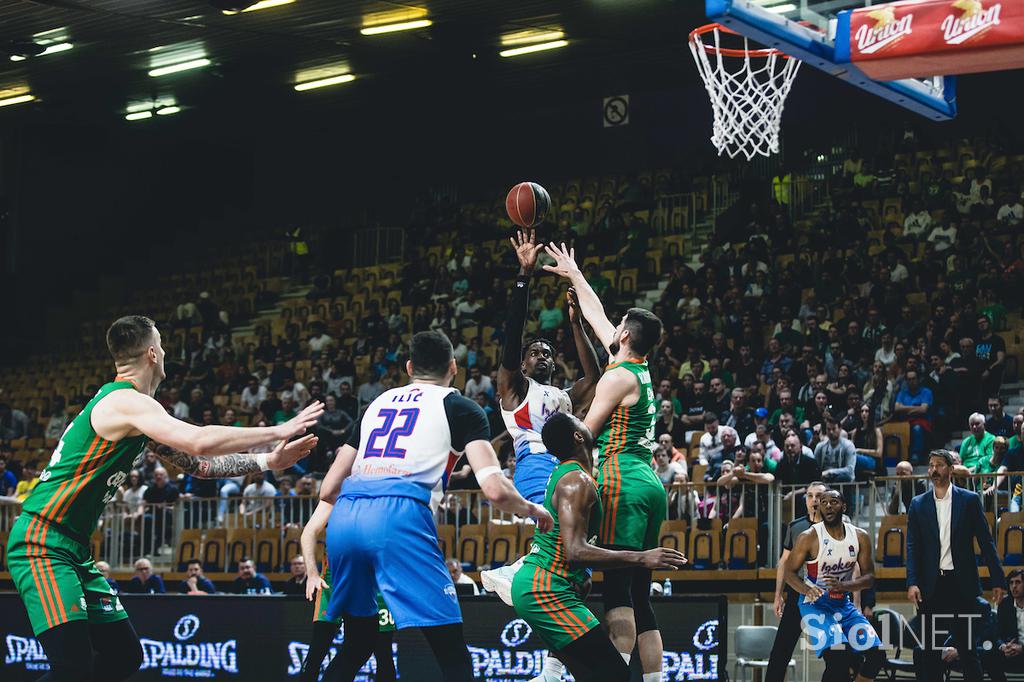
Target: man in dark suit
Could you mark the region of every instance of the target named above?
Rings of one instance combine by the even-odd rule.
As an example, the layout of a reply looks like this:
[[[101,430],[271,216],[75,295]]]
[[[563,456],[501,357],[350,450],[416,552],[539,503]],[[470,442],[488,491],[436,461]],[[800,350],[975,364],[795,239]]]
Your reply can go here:
[[[928,472],[934,489],[913,498],[908,515],[907,564],[908,599],[919,606],[923,648],[915,651],[915,669],[919,682],[933,682],[941,678],[942,632],[949,632],[963,664],[965,680],[981,682],[982,672],[973,648],[973,631],[980,627],[988,606],[979,600],[982,593],[973,546],[976,538],[989,571],[995,600],[1001,599],[1005,582],[1003,572],[979,496],[975,493],[952,485],[953,453],[947,450],[934,450],[929,455]]]
[[[997,622],[998,646],[983,654],[984,666],[992,682],[1006,682],[1005,672],[1024,673],[1024,634],[1022,626],[1024,622],[1024,569],[1015,569],[1008,575],[1009,595],[998,604]]]

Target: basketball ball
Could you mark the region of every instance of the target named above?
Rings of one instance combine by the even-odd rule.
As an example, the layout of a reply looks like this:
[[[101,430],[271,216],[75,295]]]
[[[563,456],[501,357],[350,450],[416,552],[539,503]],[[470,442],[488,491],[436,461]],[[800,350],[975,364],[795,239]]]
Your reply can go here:
[[[548,192],[539,184],[531,182],[521,182],[513,187],[508,194],[506,200],[506,210],[509,217],[514,224],[523,228],[532,227],[542,222],[549,210],[551,201]]]

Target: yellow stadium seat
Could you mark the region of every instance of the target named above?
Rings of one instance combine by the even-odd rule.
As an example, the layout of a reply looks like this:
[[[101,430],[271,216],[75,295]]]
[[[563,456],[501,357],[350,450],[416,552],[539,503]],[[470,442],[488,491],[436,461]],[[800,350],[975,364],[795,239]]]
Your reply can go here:
[[[202,530],[197,528],[190,528],[181,530],[175,554],[176,557],[175,562],[178,571],[183,571],[187,570],[187,562],[192,559],[199,559],[201,555],[202,535]]]

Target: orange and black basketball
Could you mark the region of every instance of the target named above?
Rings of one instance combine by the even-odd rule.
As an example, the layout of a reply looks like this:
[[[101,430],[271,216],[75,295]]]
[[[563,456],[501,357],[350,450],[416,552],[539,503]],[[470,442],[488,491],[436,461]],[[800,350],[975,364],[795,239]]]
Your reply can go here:
[[[533,227],[543,221],[550,207],[551,202],[548,192],[539,184],[531,182],[521,182],[513,187],[508,194],[506,200],[506,209],[509,217],[515,225],[525,228]]]

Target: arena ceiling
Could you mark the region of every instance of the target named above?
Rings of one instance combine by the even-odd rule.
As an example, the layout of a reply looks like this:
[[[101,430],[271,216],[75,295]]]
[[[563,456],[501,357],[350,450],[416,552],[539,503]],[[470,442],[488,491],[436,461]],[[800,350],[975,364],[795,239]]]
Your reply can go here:
[[[0,3],[0,98],[27,92],[45,106],[124,113],[141,102],[154,101],[198,108],[221,97],[257,107],[266,102],[310,95],[294,91],[296,83],[347,74],[378,89],[398,90],[413,83],[417,85],[460,83],[470,95],[475,87],[507,88],[509,100],[530,101],[529,82],[586,79],[633,65],[663,65],[677,72],[691,73],[685,37],[689,29],[702,21],[702,3],[697,0],[519,0],[430,0],[406,3],[376,1],[296,0],[265,9],[226,15],[210,3],[179,0],[5,0]],[[569,41],[564,49],[501,58],[499,52],[553,38]],[[430,25],[414,30],[375,34],[372,29],[386,23],[426,20]],[[207,65],[161,76],[150,75],[163,66],[208,59]],[[322,89],[340,93],[355,86],[343,85]],[[29,56],[43,48],[47,53]],[[656,79],[658,69],[648,69]]]

